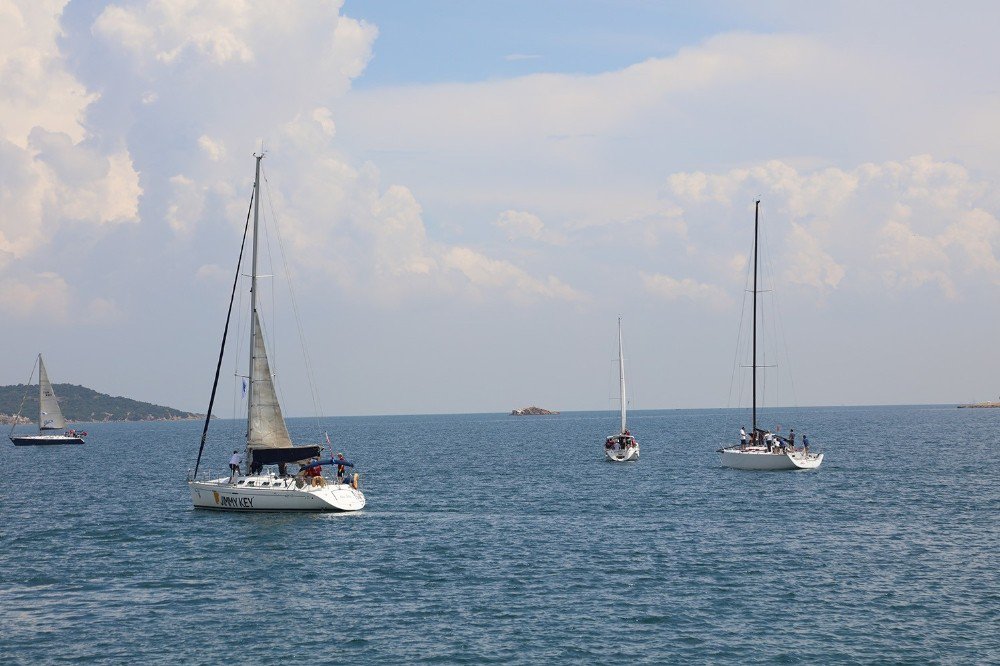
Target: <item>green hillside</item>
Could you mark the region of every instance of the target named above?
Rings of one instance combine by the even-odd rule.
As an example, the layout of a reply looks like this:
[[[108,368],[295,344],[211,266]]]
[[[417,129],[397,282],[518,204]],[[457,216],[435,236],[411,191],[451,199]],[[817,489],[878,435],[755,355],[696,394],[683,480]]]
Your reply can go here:
[[[127,398],[110,396],[79,385],[54,383],[53,387],[64,416],[69,421],[81,422],[170,420],[199,419],[205,416]],[[19,384],[0,387],[0,420],[9,421],[9,416],[17,414],[23,400],[21,416],[37,423],[39,394],[38,385],[30,386]]]

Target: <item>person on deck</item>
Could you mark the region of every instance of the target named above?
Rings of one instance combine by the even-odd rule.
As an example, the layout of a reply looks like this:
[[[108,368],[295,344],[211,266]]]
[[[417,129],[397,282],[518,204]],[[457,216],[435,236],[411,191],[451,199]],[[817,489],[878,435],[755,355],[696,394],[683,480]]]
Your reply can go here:
[[[790,449],[794,451],[795,447],[795,432],[792,428],[789,433],[788,440],[788,444]]]
[[[747,444],[747,434],[744,427],[740,427],[740,441],[741,449],[745,449]]]
[[[769,432],[764,434],[764,442],[765,448],[767,452],[771,452],[772,448],[773,435]]]
[[[803,450],[804,454],[808,454],[809,448],[809,442],[807,434],[804,434],[802,438]]]
[[[316,477],[321,476],[322,468],[319,464],[315,464],[315,466],[309,468],[304,471],[304,475],[308,477]],[[315,457],[310,460],[310,464],[319,463],[319,457]]]
[[[346,470],[345,464],[338,464],[336,474],[337,479],[338,483],[343,484]],[[337,453],[337,462],[345,460],[343,453]]]
[[[229,465],[231,472],[230,479],[231,479],[240,474],[240,468],[241,458],[237,450],[234,450],[233,454],[230,459]]]

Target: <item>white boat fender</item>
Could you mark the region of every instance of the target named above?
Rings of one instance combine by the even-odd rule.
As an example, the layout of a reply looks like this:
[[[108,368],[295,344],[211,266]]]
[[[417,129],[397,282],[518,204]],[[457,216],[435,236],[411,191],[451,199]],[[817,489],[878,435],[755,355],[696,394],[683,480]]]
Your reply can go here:
[[[359,486],[359,475],[358,473],[354,473],[352,479],[351,485],[353,489],[357,490]]]

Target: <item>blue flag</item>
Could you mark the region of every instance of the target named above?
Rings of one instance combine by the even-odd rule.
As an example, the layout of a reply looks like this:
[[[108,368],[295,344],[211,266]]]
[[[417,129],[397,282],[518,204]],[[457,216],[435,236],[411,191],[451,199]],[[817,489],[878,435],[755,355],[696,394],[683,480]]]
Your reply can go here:
[[[247,383],[247,379],[243,377],[242,382],[242,398],[246,399],[245,398],[247,393],[248,384]]]

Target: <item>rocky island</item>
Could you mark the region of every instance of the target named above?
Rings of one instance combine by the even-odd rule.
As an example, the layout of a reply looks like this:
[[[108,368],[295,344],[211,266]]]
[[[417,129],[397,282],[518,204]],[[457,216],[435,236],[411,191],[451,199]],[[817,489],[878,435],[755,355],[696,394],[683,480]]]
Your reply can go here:
[[[535,406],[526,407],[512,410],[511,415],[517,416],[534,415],[555,415],[560,413],[557,411],[551,411]]]
[[[989,401],[985,402],[966,404],[961,404],[956,407],[961,408],[1000,408],[1000,401]]]
[[[54,384],[53,389],[59,401],[60,407],[67,421],[76,422],[147,421],[185,420],[203,419],[205,414],[197,414],[127,398],[107,395],[82,386],[70,384]],[[38,417],[38,405],[39,393],[37,385],[16,385],[0,386],[0,423],[10,425],[15,423],[24,424],[35,422]]]

